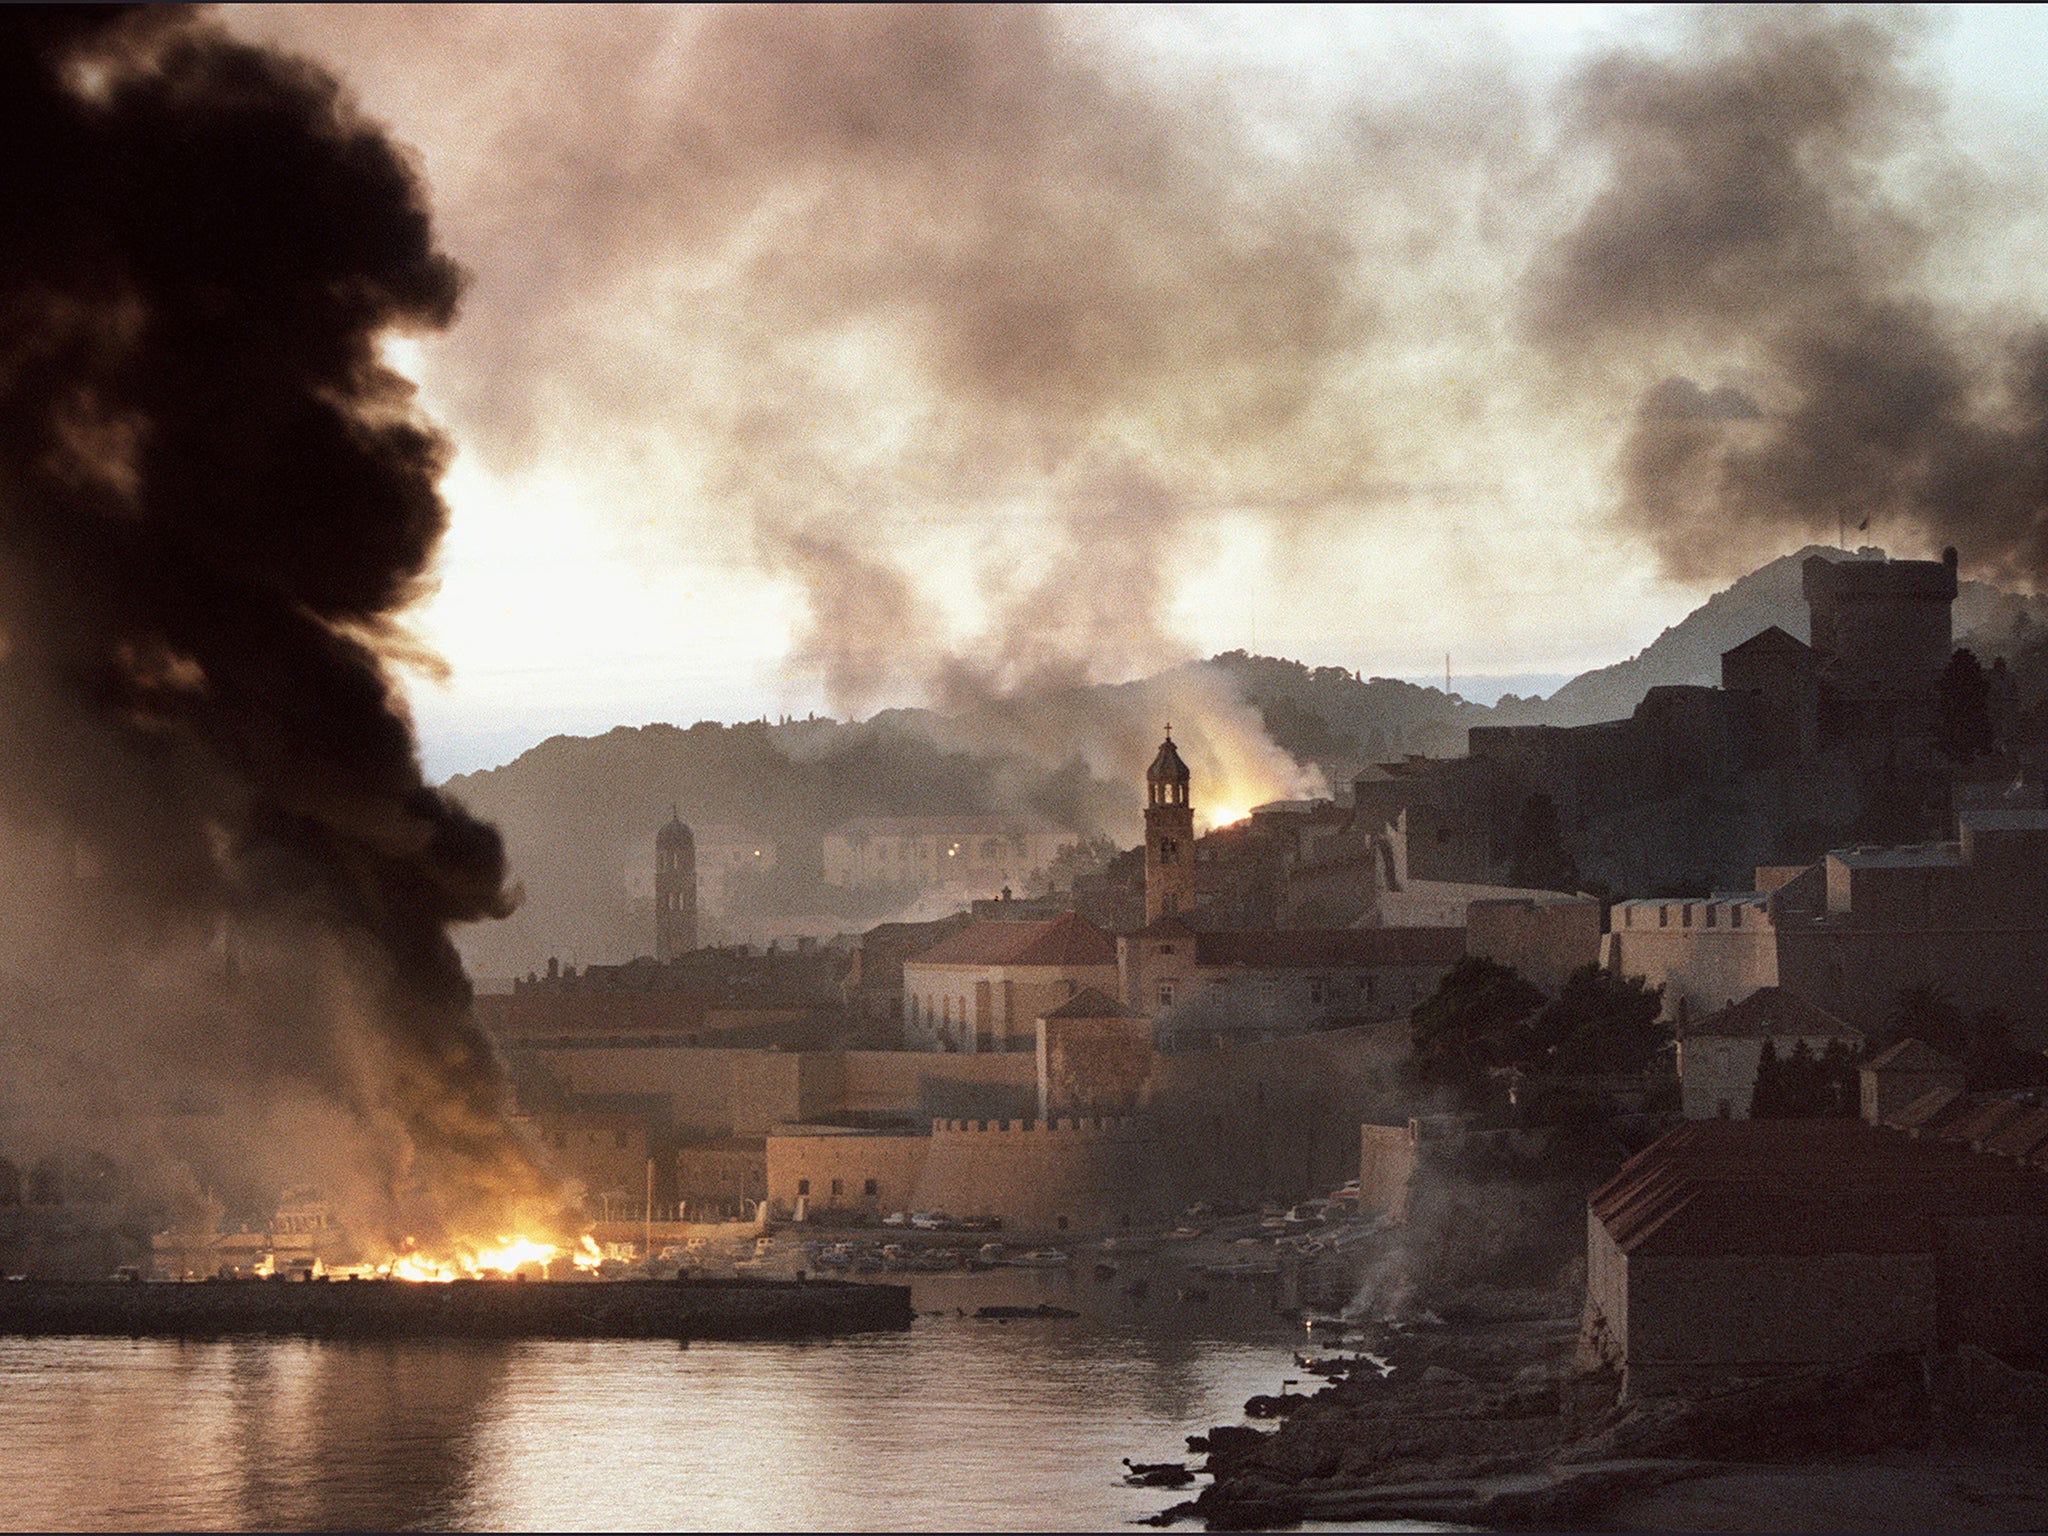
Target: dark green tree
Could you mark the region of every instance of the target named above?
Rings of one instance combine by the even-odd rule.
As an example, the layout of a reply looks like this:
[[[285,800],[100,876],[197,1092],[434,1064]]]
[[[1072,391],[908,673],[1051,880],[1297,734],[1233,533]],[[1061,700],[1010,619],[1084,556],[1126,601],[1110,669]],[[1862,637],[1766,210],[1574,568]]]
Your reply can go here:
[[[1937,686],[1936,747],[1953,762],[1965,763],[1992,750],[1995,743],[1991,685],[1974,653],[1965,647],[1955,651]]]
[[[1411,1072],[1421,1081],[1455,1087],[1471,1095],[1481,1092],[1491,1069],[1517,1064],[1522,1052],[1522,1025],[1544,1005],[1543,994],[1510,966],[1469,954],[1452,965],[1435,992],[1416,1007],[1411,1017],[1412,1045]]]
[[[1970,1023],[1968,1043],[1962,1054],[1970,1092],[1993,1092],[2048,1085],[2048,1055],[2019,1048],[2014,1038],[2014,1025],[2011,1016],[1996,1007],[1981,1010]]]
[[[1940,1052],[1961,1058],[1968,1046],[1970,1030],[1962,1012],[1945,989],[1936,983],[1902,986],[1897,995],[1885,1029],[1876,1046],[1880,1049],[1912,1037]]]
[[[1638,1071],[1649,1065],[1672,1040],[1670,1025],[1658,1022],[1662,1007],[1662,989],[1648,987],[1642,977],[1625,977],[1590,963],[1568,977],[1556,998],[1543,1006],[1529,1026],[1521,1066],[1578,1074]]]
[[[1784,1097],[1783,1068],[1778,1056],[1775,1041],[1767,1036],[1762,1043],[1749,1111],[1750,1118],[1775,1118],[1784,1116]]]

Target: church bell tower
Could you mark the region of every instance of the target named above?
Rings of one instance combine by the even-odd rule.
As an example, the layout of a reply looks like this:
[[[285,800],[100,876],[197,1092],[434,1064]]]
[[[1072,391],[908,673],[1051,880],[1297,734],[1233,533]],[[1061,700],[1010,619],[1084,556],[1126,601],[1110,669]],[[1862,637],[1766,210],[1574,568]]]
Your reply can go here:
[[[655,853],[655,958],[664,964],[693,950],[697,947],[697,886],[692,833],[672,807],[671,820],[657,833]]]
[[[1159,921],[1162,917],[1192,914],[1195,902],[1193,813],[1190,801],[1190,772],[1172,742],[1169,723],[1162,745],[1146,774],[1147,783],[1145,884],[1147,924]]]

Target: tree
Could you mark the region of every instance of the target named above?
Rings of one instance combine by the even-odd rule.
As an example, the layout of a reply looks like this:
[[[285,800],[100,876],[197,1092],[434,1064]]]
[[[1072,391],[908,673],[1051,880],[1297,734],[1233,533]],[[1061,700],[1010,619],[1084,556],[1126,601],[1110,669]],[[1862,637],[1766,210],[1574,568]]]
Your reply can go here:
[[[2012,1018],[2002,1010],[1990,1007],[1979,1012],[1971,1022],[1968,1043],[1963,1053],[1967,1084],[1971,1092],[1993,1092],[2048,1085],[2048,1058],[2039,1052],[2021,1049],[2014,1040]]]
[[[1936,983],[1903,987],[1899,990],[1884,1033],[1877,1045],[1882,1048],[1908,1038],[1914,1038],[1942,1053],[1961,1057],[1967,1049],[1969,1032],[1963,1014],[1945,989]]]
[[[1411,1017],[1412,1045],[1411,1072],[1420,1080],[1478,1093],[1491,1069],[1517,1064],[1521,1053],[1520,1026],[1544,1005],[1543,994],[1511,967],[1483,957],[1468,955],[1461,957],[1445,975],[1437,990],[1415,1008]]]
[[[1776,1118],[1785,1115],[1782,1069],[1774,1040],[1766,1036],[1762,1044],[1749,1110],[1750,1118]]]
[[[1969,648],[1956,649],[1937,686],[1936,747],[1953,762],[1964,763],[1993,750],[1996,738],[1992,714],[1991,685],[1974,653]]]
[[[1522,1065],[1570,1073],[1635,1072],[1647,1067],[1672,1040],[1670,1025],[1658,1021],[1663,1007],[1662,988],[1650,988],[1641,976],[1627,977],[1590,963],[1568,976],[1557,997],[1543,1007],[1528,1028]]]

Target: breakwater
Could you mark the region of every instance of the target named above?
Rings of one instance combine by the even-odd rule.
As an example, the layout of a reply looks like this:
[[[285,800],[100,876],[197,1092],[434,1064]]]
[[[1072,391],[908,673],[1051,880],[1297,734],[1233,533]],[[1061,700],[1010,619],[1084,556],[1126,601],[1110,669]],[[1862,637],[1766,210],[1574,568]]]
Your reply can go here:
[[[15,1281],[0,1283],[0,1335],[84,1335],[214,1337],[235,1334],[361,1337],[770,1339],[808,1337],[908,1328],[913,1318],[908,1287],[820,1281],[747,1280],[595,1281],[460,1280],[440,1283],[395,1280],[147,1282],[117,1281],[86,1283]]]

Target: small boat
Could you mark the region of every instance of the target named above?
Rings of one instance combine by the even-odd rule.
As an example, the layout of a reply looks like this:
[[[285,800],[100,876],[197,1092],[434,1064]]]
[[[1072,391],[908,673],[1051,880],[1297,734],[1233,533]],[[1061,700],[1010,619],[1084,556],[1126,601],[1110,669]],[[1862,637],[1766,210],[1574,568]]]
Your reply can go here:
[[[1017,1267],[1045,1268],[1066,1267],[1070,1262],[1069,1256],[1061,1250],[1048,1248],[1030,1251],[1012,1258],[1008,1262]]]
[[[1207,1288],[1198,1286],[1188,1286],[1178,1289],[1178,1299],[1182,1302],[1204,1302],[1209,1299],[1210,1294]]]
[[[1035,1306],[993,1305],[979,1307],[974,1314],[977,1319],[1004,1321],[1027,1318],[1055,1318],[1068,1319],[1080,1317],[1080,1312],[1071,1309],[1043,1303]]]
[[[1097,1262],[1093,1267],[1093,1277],[1098,1282],[1106,1282],[1114,1278],[1118,1271],[1115,1265],[1107,1262]]]

